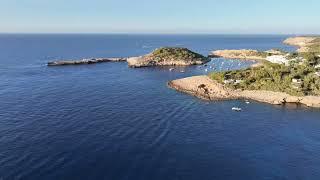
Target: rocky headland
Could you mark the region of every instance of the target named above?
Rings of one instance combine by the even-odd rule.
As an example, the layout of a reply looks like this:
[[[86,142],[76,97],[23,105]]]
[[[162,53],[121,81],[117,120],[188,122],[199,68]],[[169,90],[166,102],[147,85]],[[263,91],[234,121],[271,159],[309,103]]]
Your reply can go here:
[[[137,57],[132,57],[127,59],[127,60],[129,67],[140,68],[138,67],[158,66],[182,66],[195,65],[199,65],[204,64],[210,61],[210,58],[204,56],[200,54],[193,52],[186,48],[168,47],[164,47],[155,50],[152,52],[146,55]]]
[[[320,52],[320,37],[314,36],[296,36],[298,37],[293,37],[287,38],[284,42],[285,44],[298,47],[299,49],[296,51],[301,52]]]
[[[239,99],[252,100],[272,104],[277,105],[281,105],[286,103],[290,103],[303,104],[310,107],[315,107],[320,108],[320,96],[305,96],[301,97],[297,96],[293,96],[282,92],[278,92],[258,90],[234,90],[227,87],[223,84],[217,82],[217,81],[213,80],[207,76],[193,76],[195,77],[190,77],[182,79],[175,80],[168,82],[168,86],[178,91],[184,92],[197,97],[208,100],[232,100]]]
[[[128,59],[126,58],[89,58],[91,59],[74,60],[61,60],[49,62],[46,64],[49,66],[56,66],[73,65],[92,64],[98,63],[109,62],[116,62],[125,61]]]

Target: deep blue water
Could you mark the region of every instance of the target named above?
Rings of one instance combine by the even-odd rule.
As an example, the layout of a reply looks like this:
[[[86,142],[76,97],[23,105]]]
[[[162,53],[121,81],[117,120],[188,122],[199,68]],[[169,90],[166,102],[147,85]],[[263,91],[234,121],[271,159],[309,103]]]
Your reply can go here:
[[[248,105],[241,101],[207,102],[167,88],[166,82],[170,80],[205,73],[203,69],[196,67],[181,68],[169,73],[168,68],[153,68],[131,69],[124,62],[62,67],[46,67],[46,61],[57,59],[72,59],[94,57],[123,57],[141,55],[161,46],[184,46],[200,53],[206,54],[211,50],[229,48],[251,48],[265,50],[275,48],[294,49],[280,44],[287,36],[255,35],[94,35],[0,35],[0,179],[26,179],[34,180],[54,179],[159,180],[184,180],[241,179],[245,180],[268,179],[294,180],[303,179],[318,180],[320,176],[320,110],[310,108],[290,106],[275,106],[254,102]],[[217,70],[246,67],[250,62],[220,59],[210,62]],[[241,106],[244,111],[238,114],[230,110],[234,106]],[[186,73],[181,73],[182,68]]]

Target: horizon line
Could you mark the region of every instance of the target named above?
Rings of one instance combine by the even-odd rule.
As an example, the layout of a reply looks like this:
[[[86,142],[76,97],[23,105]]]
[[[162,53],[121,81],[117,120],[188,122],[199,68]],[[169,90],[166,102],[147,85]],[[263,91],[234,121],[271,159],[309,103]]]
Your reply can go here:
[[[320,34],[320,33],[239,33],[205,33],[189,32],[191,33],[185,32],[168,33],[152,32],[0,32],[0,34],[25,35],[42,35],[40,34],[47,35],[278,35],[299,36],[319,36]]]

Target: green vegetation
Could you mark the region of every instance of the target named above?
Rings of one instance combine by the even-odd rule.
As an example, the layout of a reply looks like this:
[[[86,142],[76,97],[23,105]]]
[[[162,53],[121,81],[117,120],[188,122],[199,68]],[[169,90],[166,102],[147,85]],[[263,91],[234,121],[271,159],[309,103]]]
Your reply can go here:
[[[240,57],[244,55],[250,57],[260,57],[265,58],[271,54],[263,51],[249,50],[229,50],[232,52],[228,52],[229,54],[233,56]]]
[[[253,56],[256,56],[265,58],[271,55],[270,53],[264,52],[259,51],[259,52],[253,54]]]
[[[311,43],[316,44],[320,44],[320,37],[315,37],[317,38],[312,41],[311,42]]]
[[[210,59],[208,58],[203,56],[203,55],[193,52],[186,48],[170,47],[164,47],[157,49],[151,53],[151,57],[155,59],[169,59],[186,60],[190,60],[194,61],[195,60],[207,61]]]
[[[273,51],[285,54],[288,53],[282,49],[278,48],[274,48],[270,50]]]
[[[307,47],[310,48],[308,50],[309,52],[320,53],[320,41],[319,44],[313,44]]]
[[[285,92],[289,94],[297,96],[313,95],[320,96],[320,78],[315,74],[316,70],[315,65],[320,64],[320,59],[316,53],[304,53],[303,55],[305,59],[302,63],[292,63],[288,66],[278,64],[274,64],[269,62],[265,62],[263,66],[241,70],[211,73],[209,77],[221,83],[225,83],[227,87],[234,89],[255,90],[265,90],[281,92]],[[292,56],[300,56],[296,54],[292,54]]]
[[[301,55],[297,52],[293,52],[289,54],[290,55],[286,57],[289,59],[293,59],[298,57]]]
[[[319,53],[320,55],[320,37],[318,37],[309,43],[311,44],[307,46],[308,48],[308,52]]]
[[[277,48],[274,48],[268,51],[265,51],[266,54],[267,52],[266,56],[279,55],[285,55],[289,53],[281,49]]]

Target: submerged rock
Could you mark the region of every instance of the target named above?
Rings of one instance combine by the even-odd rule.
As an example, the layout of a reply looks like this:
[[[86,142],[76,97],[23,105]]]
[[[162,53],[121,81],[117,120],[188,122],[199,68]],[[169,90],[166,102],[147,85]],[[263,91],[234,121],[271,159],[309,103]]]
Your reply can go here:
[[[127,59],[127,60],[129,67],[138,67],[157,66],[182,66],[195,65],[199,65],[204,64],[210,61],[210,58],[204,56],[197,53],[193,52],[186,48],[185,48],[163,47],[165,48],[161,48],[157,49],[151,53],[143,56],[137,57],[132,57]]]

